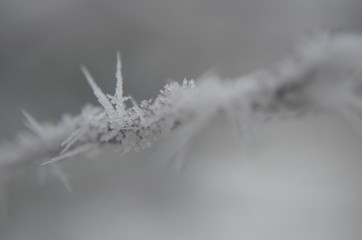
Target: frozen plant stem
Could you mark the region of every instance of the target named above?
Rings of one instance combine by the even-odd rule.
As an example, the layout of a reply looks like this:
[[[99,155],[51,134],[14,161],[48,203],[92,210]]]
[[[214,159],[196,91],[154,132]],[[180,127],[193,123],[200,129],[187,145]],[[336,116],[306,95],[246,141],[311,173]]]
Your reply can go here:
[[[180,84],[175,82],[166,85],[157,97],[153,100],[142,101],[140,105],[131,97],[123,96],[123,79],[121,73],[121,62],[119,53],[117,54],[116,89],[114,95],[105,94],[99,87],[85,66],[80,68],[102,107],[86,105],[78,116],[64,115],[57,124],[47,124],[39,123],[24,111],[28,126],[33,133],[23,132],[19,134],[15,142],[5,144],[1,150],[0,159],[0,175],[2,179],[7,179],[26,166],[52,165],[61,160],[109,144],[121,147],[124,152],[142,149],[150,146],[150,141],[161,134],[166,134],[177,128],[181,131],[180,147],[211,118],[217,114],[225,112],[237,129],[243,129],[241,125],[256,121],[256,115],[276,115],[287,112],[294,113],[309,113],[315,110],[332,110],[342,114],[358,131],[362,133],[362,126],[358,111],[362,111],[362,101],[359,91],[362,80],[362,36],[350,34],[331,35],[327,34],[320,34],[299,47],[293,57],[283,61],[270,71],[260,71],[226,82],[215,76],[204,77],[195,84],[193,80],[185,80]],[[126,108],[125,102],[130,100],[134,107]],[[65,179],[57,167],[56,174]]]

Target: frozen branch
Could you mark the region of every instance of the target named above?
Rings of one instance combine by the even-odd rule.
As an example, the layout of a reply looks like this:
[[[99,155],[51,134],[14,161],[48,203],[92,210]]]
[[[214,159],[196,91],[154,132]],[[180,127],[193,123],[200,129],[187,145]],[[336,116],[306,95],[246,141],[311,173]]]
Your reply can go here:
[[[184,80],[182,84],[174,83],[167,84],[154,100],[143,101],[139,106],[131,97],[123,97],[123,79],[121,75],[121,60],[117,54],[116,90],[114,96],[104,94],[86,68],[82,67],[83,73],[102,107],[86,106],[78,116],[65,116],[56,124],[41,124],[24,111],[28,127],[33,131],[20,133],[14,143],[8,143],[1,148],[0,161],[0,176],[4,179],[11,177],[26,166],[51,164],[74,155],[109,144],[119,146],[125,152],[142,149],[150,146],[150,141],[161,134],[167,134],[176,128],[185,132],[186,138],[215,115],[225,112],[236,125],[242,125],[245,118],[254,121],[255,114],[263,114],[274,115],[286,112],[308,113],[317,110],[332,110],[342,113],[358,131],[362,132],[362,127],[359,114],[362,108],[362,100],[359,93],[362,80],[362,37],[357,35],[337,35],[321,34],[299,47],[293,57],[282,62],[270,71],[258,71],[226,83],[217,77],[205,77],[196,84],[191,80]],[[133,107],[126,108],[124,101],[132,100]]]

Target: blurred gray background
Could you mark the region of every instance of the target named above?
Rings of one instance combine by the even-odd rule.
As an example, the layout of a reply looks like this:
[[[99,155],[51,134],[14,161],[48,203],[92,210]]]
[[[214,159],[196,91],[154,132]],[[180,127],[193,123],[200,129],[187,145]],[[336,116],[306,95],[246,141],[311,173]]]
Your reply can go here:
[[[114,76],[116,51],[120,50],[122,54],[126,94],[131,94],[138,100],[154,97],[165,82],[170,79],[196,78],[210,69],[225,77],[234,77],[269,65],[287,54],[299,38],[313,31],[323,29],[334,31],[359,31],[362,26],[361,16],[362,4],[361,0],[222,0],[118,0],[0,0],[0,139],[10,138],[23,126],[20,109],[23,108],[41,120],[56,120],[63,112],[78,113],[81,107],[88,102],[95,103],[95,99],[79,71],[80,64],[86,64],[104,90],[112,94],[115,83]]]
[[[360,140],[345,123],[328,115],[281,122],[277,121],[260,128],[259,151],[256,155],[246,153],[250,145],[242,146],[233,137],[232,130],[221,120],[206,127],[188,154],[193,166],[182,176],[166,171],[158,175],[146,176],[153,153],[165,139],[155,142],[154,147],[143,152],[126,154],[122,157],[108,149],[92,158],[81,156],[61,163],[75,191],[72,195],[66,192],[61,182],[48,173],[45,185],[39,185],[37,169],[30,171],[8,183],[0,184],[0,239],[19,240],[145,239],[190,240],[276,239],[361,240],[362,207],[361,174],[362,169]],[[97,103],[79,69],[80,64],[86,64],[106,93],[113,93],[116,51],[122,52],[125,94],[132,95],[138,100],[153,98],[168,79],[180,81],[184,78],[197,78],[210,69],[225,78],[234,77],[267,67],[289,54],[300,38],[318,30],[361,32],[362,26],[362,0],[120,0],[0,0],[0,140],[11,140],[18,130],[24,129],[20,109],[24,109],[40,120],[56,120],[65,112],[77,114],[85,103]]]

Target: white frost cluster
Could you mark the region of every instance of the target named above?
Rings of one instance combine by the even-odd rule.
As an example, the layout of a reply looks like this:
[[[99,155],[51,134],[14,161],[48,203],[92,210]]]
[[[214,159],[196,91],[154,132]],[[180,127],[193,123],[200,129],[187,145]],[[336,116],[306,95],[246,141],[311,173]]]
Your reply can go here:
[[[64,116],[56,125],[39,123],[28,114],[24,112],[29,128],[33,131],[19,134],[15,143],[7,144],[1,148],[0,161],[0,175],[8,178],[26,165],[43,165],[52,163],[51,166],[58,161],[92,149],[96,149],[105,144],[111,144],[121,147],[124,152],[142,149],[150,146],[150,141],[161,134],[166,134],[177,128],[182,134],[181,146],[216,114],[226,114],[237,129],[243,129],[248,122],[255,121],[257,115],[274,115],[287,112],[294,113],[311,112],[315,110],[334,110],[343,114],[358,131],[362,132],[362,126],[359,114],[362,108],[360,89],[362,81],[362,36],[343,34],[338,35],[320,34],[299,47],[293,57],[283,61],[270,71],[260,71],[226,82],[214,76],[203,77],[196,85],[193,80],[184,80],[182,84],[174,82],[166,85],[155,99],[143,101],[139,104],[132,98],[123,94],[123,81],[121,73],[121,60],[117,55],[116,88],[114,95],[105,94],[98,86],[86,68],[81,68],[101,107],[86,106],[78,116]],[[130,101],[134,106],[127,108],[126,101]],[[62,174],[56,168],[54,173]]]

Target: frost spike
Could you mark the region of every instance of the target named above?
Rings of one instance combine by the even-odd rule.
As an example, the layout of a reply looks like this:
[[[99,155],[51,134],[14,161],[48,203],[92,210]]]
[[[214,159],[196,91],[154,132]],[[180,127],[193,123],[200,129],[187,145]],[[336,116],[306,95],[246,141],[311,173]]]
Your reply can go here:
[[[69,136],[71,137],[69,137],[63,142],[62,142],[61,146],[65,146],[65,148],[60,152],[60,156],[61,155],[68,151],[69,148],[82,136],[83,132],[82,128],[77,130],[73,132],[74,133]]]
[[[107,114],[111,116],[115,116],[116,114],[116,112],[111,103],[107,97],[96,83],[94,79],[86,67],[82,65],[81,68],[81,70],[87,81],[91,87],[93,91],[95,96],[97,97],[98,101],[104,108]]]
[[[115,98],[117,100],[116,107],[118,111],[122,112],[126,109],[125,108],[124,102],[125,100],[123,96],[123,83],[122,68],[122,64],[120,52],[117,52],[116,74],[115,75],[116,79]]]
[[[22,109],[21,111],[22,113],[25,117],[27,121],[27,127],[28,127],[36,134],[40,136],[43,135],[44,131],[44,129],[39,122],[32,117],[29,113]]]
[[[64,185],[66,189],[69,193],[73,193],[73,188],[72,188],[70,183],[63,169],[57,164],[54,164],[50,166],[50,168],[54,174],[55,175],[57,176]]]
[[[122,63],[121,59],[120,54],[121,53],[117,52],[117,56],[116,71],[115,78],[116,76],[117,83],[116,81],[115,97],[120,100],[123,98],[123,84],[122,67]]]
[[[56,162],[65,158],[68,158],[78,154],[81,153],[85,152],[97,146],[96,144],[85,144],[63,154],[53,158],[52,159],[41,164],[41,165],[45,165]]]
[[[76,130],[65,140],[61,143],[61,146],[70,145],[68,144],[74,140],[72,139],[78,138],[78,136],[82,131],[82,129],[77,129],[79,130]]]

